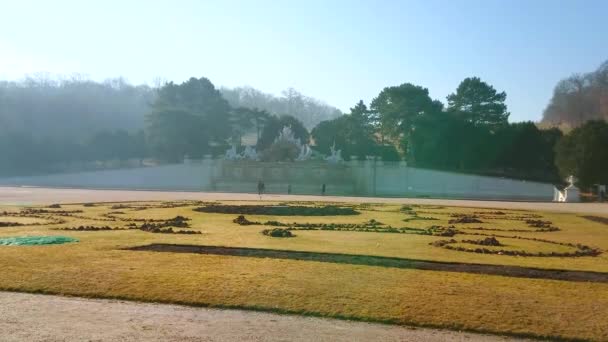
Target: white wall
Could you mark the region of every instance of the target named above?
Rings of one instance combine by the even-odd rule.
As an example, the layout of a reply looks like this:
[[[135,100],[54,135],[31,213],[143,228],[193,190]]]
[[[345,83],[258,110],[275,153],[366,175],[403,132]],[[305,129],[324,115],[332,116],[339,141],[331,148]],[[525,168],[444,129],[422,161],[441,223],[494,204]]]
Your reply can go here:
[[[200,162],[140,168],[97,171],[28,177],[19,177],[0,179],[0,185],[15,185],[67,187],[170,190],[241,192],[256,192],[258,179],[264,180],[267,192],[286,193],[288,184],[292,184],[292,194],[319,194],[322,183],[327,185],[327,195],[350,195],[396,197],[437,197],[530,200],[552,201],[553,197],[553,184],[542,183],[448,172],[408,167],[403,163],[388,163],[365,161],[348,162],[341,165],[330,165],[324,162],[269,163],[251,162],[231,162],[219,160],[205,160]]]

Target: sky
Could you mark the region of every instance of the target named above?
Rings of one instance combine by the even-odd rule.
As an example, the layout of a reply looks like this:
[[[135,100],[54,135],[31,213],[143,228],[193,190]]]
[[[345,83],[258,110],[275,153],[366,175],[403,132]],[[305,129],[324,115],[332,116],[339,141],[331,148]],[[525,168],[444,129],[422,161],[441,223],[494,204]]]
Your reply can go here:
[[[477,76],[507,94],[507,103],[511,116],[510,121],[540,120],[557,81],[572,74],[592,71],[608,58],[608,0],[503,0],[347,1],[337,0],[165,1],[145,0],[66,1],[0,0],[0,79],[21,79],[24,75],[42,72],[64,75],[79,73],[98,81],[123,75],[131,83],[152,83],[159,79],[181,82],[191,77],[207,77],[217,86],[233,87],[247,85],[278,95],[282,90],[291,87],[346,111],[360,99],[368,103],[385,87],[408,82],[428,88],[432,97],[443,102],[465,77]]]

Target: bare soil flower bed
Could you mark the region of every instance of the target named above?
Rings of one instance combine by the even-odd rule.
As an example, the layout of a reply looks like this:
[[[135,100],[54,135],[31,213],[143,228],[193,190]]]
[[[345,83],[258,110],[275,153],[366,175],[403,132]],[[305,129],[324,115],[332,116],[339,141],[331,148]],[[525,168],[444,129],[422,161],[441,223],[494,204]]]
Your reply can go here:
[[[210,204],[205,206],[199,207],[194,209],[195,211],[209,213],[260,215],[287,216],[330,216],[357,215],[361,213],[349,207],[327,206],[313,207],[315,206],[284,206],[262,205],[236,205]]]
[[[291,223],[287,223],[276,221],[271,221],[261,222],[248,220],[244,215],[240,215],[232,221],[235,223],[243,226],[254,225],[262,225],[276,227],[284,227],[290,230],[320,230],[343,231],[369,232],[380,233],[398,233],[409,234],[428,235],[450,237],[460,232],[453,226],[446,227],[442,226],[432,226],[428,228],[422,228],[404,227],[396,228],[391,226],[387,226],[383,223],[373,219],[363,223],[299,223],[295,222]]]
[[[190,219],[186,217],[179,215],[173,218],[165,219],[157,219],[141,218],[137,218],[123,217],[117,216],[116,212],[112,213],[107,213],[100,215],[110,220],[114,221],[133,222],[143,222],[150,223],[155,222],[159,223],[168,222],[173,222],[175,227],[187,227],[187,223],[184,221],[189,221]]]
[[[83,210],[52,210],[33,208],[28,208],[21,211],[25,214],[32,214],[36,215],[43,214],[50,214],[62,216],[72,216],[72,214],[79,213],[83,213]]]
[[[494,237],[487,237],[487,238],[479,240],[464,240],[461,242],[472,244],[487,246],[502,246],[502,244]]]
[[[604,217],[588,215],[586,216],[581,216],[581,217],[591,221],[601,223],[607,225],[608,225],[608,217]]]
[[[536,228],[550,228],[552,224],[552,222],[551,221],[535,220],[530,219],[525,221],[528,226]]]
[[[186,234],[190,235],[197,234],[203,234],[199,231],[189,230],[174,230],[173,227],[163,228],[163,227],[153,223],[144,223],[139,227],[139,231],[140,230],[151,233],[172,234]]]
[[[497,228],[475,227],[464,227],[462,228],[468,230],[487,231],[493,231],[514,232],[551,232],[560,231],[560,228],[552,226],[551,227],[545,228],[526,229],[518,228],[507,229],[501,228]]]
[[[39,226],[48,225],[63,224],[67,222],[67,221],[61,218],[58,218],[51,215],[37,213],[33,213],[29,210],[23,210],[18,212],[14,212],[6,211],[0,212],[0,216],[12,217],[29,218],[42,219],[48,222],[31,222],[33,223],[21,224],[24,226]]]
[[[311,229],[318,228],[322,230],[328,230],[344,228],[374,228],[384,226],[384,223],[378,221],[374,219],[370,219],[370,220],[363,223],[302,223],[294,222],[290,223],[282,222],[274,220],[265,222],[253,221],[248,220],[244,215],[240,215],[232,221],[235,223],[241,225],[263,225],[277,227],[304,228],[309,228]]]
[[[17,222],[0,222],[0,228],[3,227],[12,227],[23,226],[24,224]]]
[[[289,237],[295,237],[295,235],[288,229],[278,228],[274,228],[272,229],[266,229],[261,232],[264,235],[272,237],[286,238]]]
[[[534,257],[571,257],[598,256],[602,252],[598,249],[580,244],[557,242],[543,239],[533,238],[527,238],[516,236],[512,237],[504,236],[497,236],[499,237],[526,240],[571,247],[577,249],[573,252],[530,252],[522,250],[518,251],[514,250],[503,250],[489,249],[481,247],[477,248],[472,248],[453,245],[459,242],[454,239],[433,241],[430,245],[451,250],[474,253],[504,255],[511,256]],[[480,241],[486,241],[486,239],[482,240],[462,240],[461,243],[470,243],[479,244]]]
[[[121,230],[125,230],[128,228],[122,228],[106,226],[81,226],[83,225],[76,227],[71,227],[57,228],[54,230],[75,231],[104,231]]]
[[[311,261],[398,268],[483,274],[513,277],[548,279],[570,281],[576,281],[608,283],[608,273],[583,271],[555,270],[502,265],[490,265],[467,263],[438,262],[400,258],[349,254],[327,253],[251,248],[226,247],[197,245],[155,244],[140,246],[127,248],[127,250],[138,251],[147,251],[177,253],[191,253],[217,255],[224,255],[244,257],[284,259]]]
[[[473,215],[461,215],[463,216],[457,215],[455,219],[451,219],[447,222],[450,224],[455,224],[474,223],[484,223],[477,216]],[[452,215],[453,217],[456,215]]]

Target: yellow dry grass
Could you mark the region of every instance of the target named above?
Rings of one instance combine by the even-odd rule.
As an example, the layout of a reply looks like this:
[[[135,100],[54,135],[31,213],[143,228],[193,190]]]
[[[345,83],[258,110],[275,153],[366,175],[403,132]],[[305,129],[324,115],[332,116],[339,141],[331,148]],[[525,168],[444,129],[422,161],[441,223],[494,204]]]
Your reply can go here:
[[[596,257],[562,258],[519,257],[458,252],[430,246],[430,242],[443,238],[422,235],[329,231],[295,231],[297,237],[288,239],[271,238],[260,234],[261,226],[238,226],[232,222],[236,215],[193,212],[194,206],[144,210],[110,209],[111,203],[97,206],[63,205],[61,210],[81,209],[88,219],[67,217],[68,223],[57,226],[52,225],[0,228],[0,237],[35,235],[60,235],[78,238],[80,243],[49,246],[0,246],[0,289],[22,291],[224,307],[233,307],[460,329],[570,339],[608,340],[608,284],[517,278],[449,272],[427,271],[302,261],[225,256],[126,251],[121,248],[154,243],[171,243],[250,247],[386,256],[456,262],[466,262],[608,272],[608,256],[604,253]],[[446,225],[450,213],[470,213],[490,210],[467,208],[413,208],[422,216],[436,217],[437,221],[401,221],[411,216],[399,211],[399,205],[368,206],[355,216],[309,217],[276,217],[247,215],[248,220],[323,223],[359,223],[372,219],[398,227],[425,227],[436,224]],[[123,226],[126,222],[107,222],[95,221],[109,211],[124,211],[117,216],[136,218],[168,218],[180,215],[192,218],[190,229],[203,231],[201,235],[152,234],[136,230],[92,232],[57,231],[52,228],[85,224]],[[536,237],[553,241],[584,243],[608,251],[608,225],[590,221],[571,214],[535,213],[559,227],[561,231],[517,233],[496,230],[497,234]],[[565,247],[524,240],[503,239],[512,248],[533,251],[562,251]],[[523,222],[492,218],[481,224],[461,224],[458,228],[483,226],[499,229],[526,228]],[[37,220],[8,216],[0,220],[30,224]],[[526,213],[504,210],[509,215]],[[1,210],[18,211],[17,206]],[[460,235],[457,238],[482,238]]]

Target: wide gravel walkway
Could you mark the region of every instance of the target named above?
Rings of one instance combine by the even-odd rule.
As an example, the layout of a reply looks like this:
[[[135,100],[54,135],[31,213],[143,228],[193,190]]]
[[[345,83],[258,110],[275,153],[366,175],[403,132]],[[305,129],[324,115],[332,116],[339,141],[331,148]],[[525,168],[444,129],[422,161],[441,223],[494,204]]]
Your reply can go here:
[[[257,194],[243,193],[222,193],[200,192],[166,191],[69,189],[28,187],[0,187],[0,204],[17,204],[22,205],[39,204],[125,201],[168,200],[259,200],[260,198]],[[436,205],[512,209],[520,209],[608,215],[608,203],[570,203],[536,202],[487,201],[475,200],[431,199],[407,198],[351,197],[270,194],[262,196],[262,200],[287,201],[315,201],[388,203],[413,204],[431,204]]]
[[[143,303],[5,292],[0,292],[0,340],[5,342],[14,341],[287,341],[486,341],[525,341],[521,339],[471,333],[415,328],[288,315],[281,315],[248,311],[199,308],[172,305]]]

